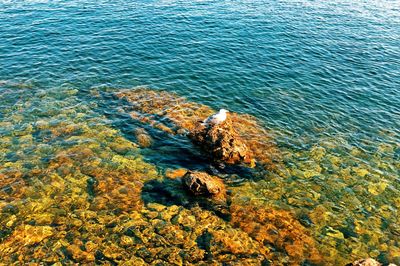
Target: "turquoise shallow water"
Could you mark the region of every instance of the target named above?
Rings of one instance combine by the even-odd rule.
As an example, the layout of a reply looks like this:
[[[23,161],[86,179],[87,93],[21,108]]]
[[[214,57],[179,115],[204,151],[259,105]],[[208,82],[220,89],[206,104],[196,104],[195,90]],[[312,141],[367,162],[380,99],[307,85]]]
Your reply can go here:
[[[10,171],[20,171],[27,186],[35,187],[38,179],[31,171],[37,167],[45,167],[58,151],[69,148],[73,141],[67,133],[51,138],[51,130],[45,125],[64,127],[62,123],[82,125],[84,133],[99,130],[104,126],[116,130],[114,134],[135,142],[134,131],[140,124],[131,121],[123,104],[111,95],[121,89],[142,86],[175,92],[191,101],[207,105],[215,109],[223,107],[235,112],[255,115],[270,132],[283,157],[284,171],[277,173],[254,170],[248,179],[234,192],[243,197],[261,201],[266,206],[292,211],[312,235],[328,262],[335,261],[340,264],[364,256],[371,256],[383,262],[400,262],[400,222],[398,209],[400,205],[400,5],[397,1],[333,1],[329,2],[298,1],[140,1],[0,1],[0,118],[2,191],[8,192]],[[189,167],[206,168],[208,162],[197,160],[198,152],[184,137],[168,135],[147,127],[155,143],[148,148],[139,149],[138,153],[160,173],[169,168]],[[3,221],[8,224],[15,219],[0,235],[4,244],[12,233],[28,220],[27,213],[14,217],[7,204],[18,204],[39,198],[28,193],[10,197],[2,195]],[[111,140],[100,136],[96,141],[104,146]],[[318,215],[324,217],[320,223],[315,220]],[[100,148],[95,155],[103,157]],[[43,226],[56,223],[43,221]]]

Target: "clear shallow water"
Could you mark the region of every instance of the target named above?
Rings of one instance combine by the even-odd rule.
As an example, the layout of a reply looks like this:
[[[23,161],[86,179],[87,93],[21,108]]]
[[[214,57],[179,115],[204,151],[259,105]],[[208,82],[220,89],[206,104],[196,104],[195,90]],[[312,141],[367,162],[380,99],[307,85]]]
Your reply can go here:
[[[10,179],[17,183],[23,182],[9,172],[20,172],[27,187],[44,188],[36,184],[45,174],[57,154],[80,142],[70,143],[70,134],[82,135],[86,139],[108,148],[113,140],[95,134],[96,130],[117,130],[113,134],[135,143],[134,130],[141,125],[131,121],[126,113],[120,111],[124,106],[110,95],[122,88],[142,86],[176,92],[192,101],[208,105],[216,109],[223,107],[233,111],[255,115],[269,129],[283,155],[284,172],[259,173],[262,177],[244,183],[233,189],[237,198],[250,198],[265,205],[294,212],[312,234],[327,261],[341,263],[365,256],[400,263],[399,216],[400,96],[400,6],[398,2],[346,1],[328,3],[282,1],[278,2],[254,1],[193,1],[189,3],[177,1],[144,1],[128,3],[121,1],[29,1],[24,2],[2,1],[0,5],[0,104],[3,192],[8,189]],[[166,168],[189,167],[205,168],[207,163],[196,161],[197,151],[183,138],[167,136],[147,127],[154,140],[152,147],[133,152],[161,175]],[[14,246],[9,237],[31,219],[28,211],[10,212],[7,206],[2,213],[4,224],[14,220],[2,233],[3,246]],[[29,192],[2,195],[2,206],[22,204],[42,198]],[[90,146],[95,154],[91,158],[113,158],[116,164],[115,148],[110,147],[107,156]],[[76,185],[83,190],[75,193],[86,195],[87,175],[77,164],[85,185]],[[61,134],[56,132],[66,125],[78,125],[79,130]],[[53,226],[58,223],[50,219],[36,222],[36,226]],[[74,187],[67,174],[57,171],[60,178],[71,183],[65,187]],[[45,171],[37,175],[31,172],[36,167]],[[59,195],[70,196],[68,189],[59,191]],[[105,169],[114,169],[114,164],[105,162]],[[64,206],[67,212],[74,209],[73,204]],[[103,209],[107,212],[113,212],[113,205]],[[42,214],[41,210],[33,209],[32,213]]]

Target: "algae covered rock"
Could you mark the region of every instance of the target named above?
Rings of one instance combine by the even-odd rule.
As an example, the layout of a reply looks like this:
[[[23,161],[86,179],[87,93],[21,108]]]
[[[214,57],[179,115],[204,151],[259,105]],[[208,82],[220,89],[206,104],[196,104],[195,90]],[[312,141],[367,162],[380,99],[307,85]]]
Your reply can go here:
[[[0,244],[0,255],[8,255],[14,252],[21,247],[26,247],[37,244],[41,242],[45,239],[53,235],[55,230],[49,226],[41,226],[21,225],[16,228],[11,236],[8,237],[5,241]]]
[[[225,186],[223,182],[220,178],[213,176],[206,174],[208,173],[202,172],[192,171],[188,171],[184,176],[182,180],[185,186],[195,195],[210,196],[212,197],[225,198],[226,192]]]
[[[271,246],[278,250],[284,250],[288,256],[289,260],[292,265],[298,265],[302,263],[306,260],[314,264],[319,265],[324,261],[317,249],[314,239],[310,236],[308,231],[294,218],[290,212],[283,210],[279,210],[272,208],[267,209],[262,206],[241,205],[232,204],[230,209],[231,213],[231,223],[245,232],[253,239],[266,246]],[[271,253],[266,256],[273,260],[281,260],[280,255]]]
[[[216,112],[211,107],[198,103],[190,101],[183,97],[171,92],[160,90],[154,90],[146,88],[134,88],[121,90],[114,95],[125,102],[125,109],[129,112],[132,119],[149,125],[170,134],[187,134],[199,137],[202,130],[200,122]],[[243,162],[254,166],[256,160],[264,168],[269,170],[277,168],[281,160],[281,154],[274,141],[271,134],[256,117],[246,114],[239,114],[231,111],[226,123],[219,125],[225,127],[225,131],[230,129],[229,133],[234,136],[234,144],[225,143],[231,147],[240,147],[238,151],[231,148],[226,150],[222,149],[216,150],[214,156],[217,160],[221,160],[228,164]],[[233,154],[226,153],[232,150]],[[205,146],[206,150],[211,150]],[[223,140],[231,140],[227,138]]]
[[[134,133],[135,133],[135,136],[140,147],[145,148],[149,147],[151,146],[153,141],[152,140],[151,136],[149,135],[145,129],[141,128],[137,128]]]
[[[197,128],[190,133],[189,135],[193,142],[199,145],[202,149],[208,153],[213,161],[221,161],[229,164],[244,163],[252,164],[252,154],[248,147],[236,131],[231,119],[228,116],[227,119],[221,123],[217,124],[207,125],[206,126],[199,123]]]

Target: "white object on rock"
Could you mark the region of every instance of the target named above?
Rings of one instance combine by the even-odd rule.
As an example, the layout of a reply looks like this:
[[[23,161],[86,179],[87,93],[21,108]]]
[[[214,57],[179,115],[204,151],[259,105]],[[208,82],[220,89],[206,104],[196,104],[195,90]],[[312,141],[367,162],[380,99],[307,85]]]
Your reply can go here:
[[[217,113],[213,115],[212,115],[204,120],[202,124],[205,125],[209,125],[218,124],[226,120],[228,110],[224,109],[219,109],[221,110]]]

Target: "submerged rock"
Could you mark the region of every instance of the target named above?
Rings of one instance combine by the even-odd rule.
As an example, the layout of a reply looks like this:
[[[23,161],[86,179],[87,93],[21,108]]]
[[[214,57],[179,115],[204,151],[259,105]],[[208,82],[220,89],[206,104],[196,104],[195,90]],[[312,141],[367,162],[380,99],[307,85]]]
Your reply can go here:
[[[139,128],[135,130],[135,136],[140,147],[145,148],[150,147],[152,144],[152,139],[145,129],[141,128]]]
[[[26,247],[37,244],[41,242],[45,239],[53,235],[54,235],[54,229],[49,226],[39,226],[23,225],[19,225],[14,231],[12,235],[8,237],[5,241],[0,244],[0,255],[8,256],[17,250],[21,247]]]
[[[226,191],[225,186],[223,182],[220,178],[213,176],[206,174],[208,173],[192,171],[188,171],[183,178],[183,182],[186,187],[195,195],[210,196],[216,198],[226,198]]]
[[[266,208],[263,206],[244,205],[233,202],[230,208],[231,214],[231,223],[245,232],[253,239],[266,247],[272,246],[275,249],[285,251],[289,258],[290,265],[301,265],[306,261],[319,265],[323,264],[323,259],[317,248],[316,243],[309,233],[293,216],[290,212],[283,210],[279,210],[272,208]],[[263,253],[270,259],[277,261],[282,259],[278,254],[272,253],[268,250]]]
[[[217,124],[210,124],[206,126],[200,123],[198,125],[189,135],[191,139],[210,155],[213,161],[228,163],[228,164],[245,163],[249,164],[253,163],[252,157],[253,156],[250,150],[242,139],[235,130],[231,119],[228,116],[225,121]]]

